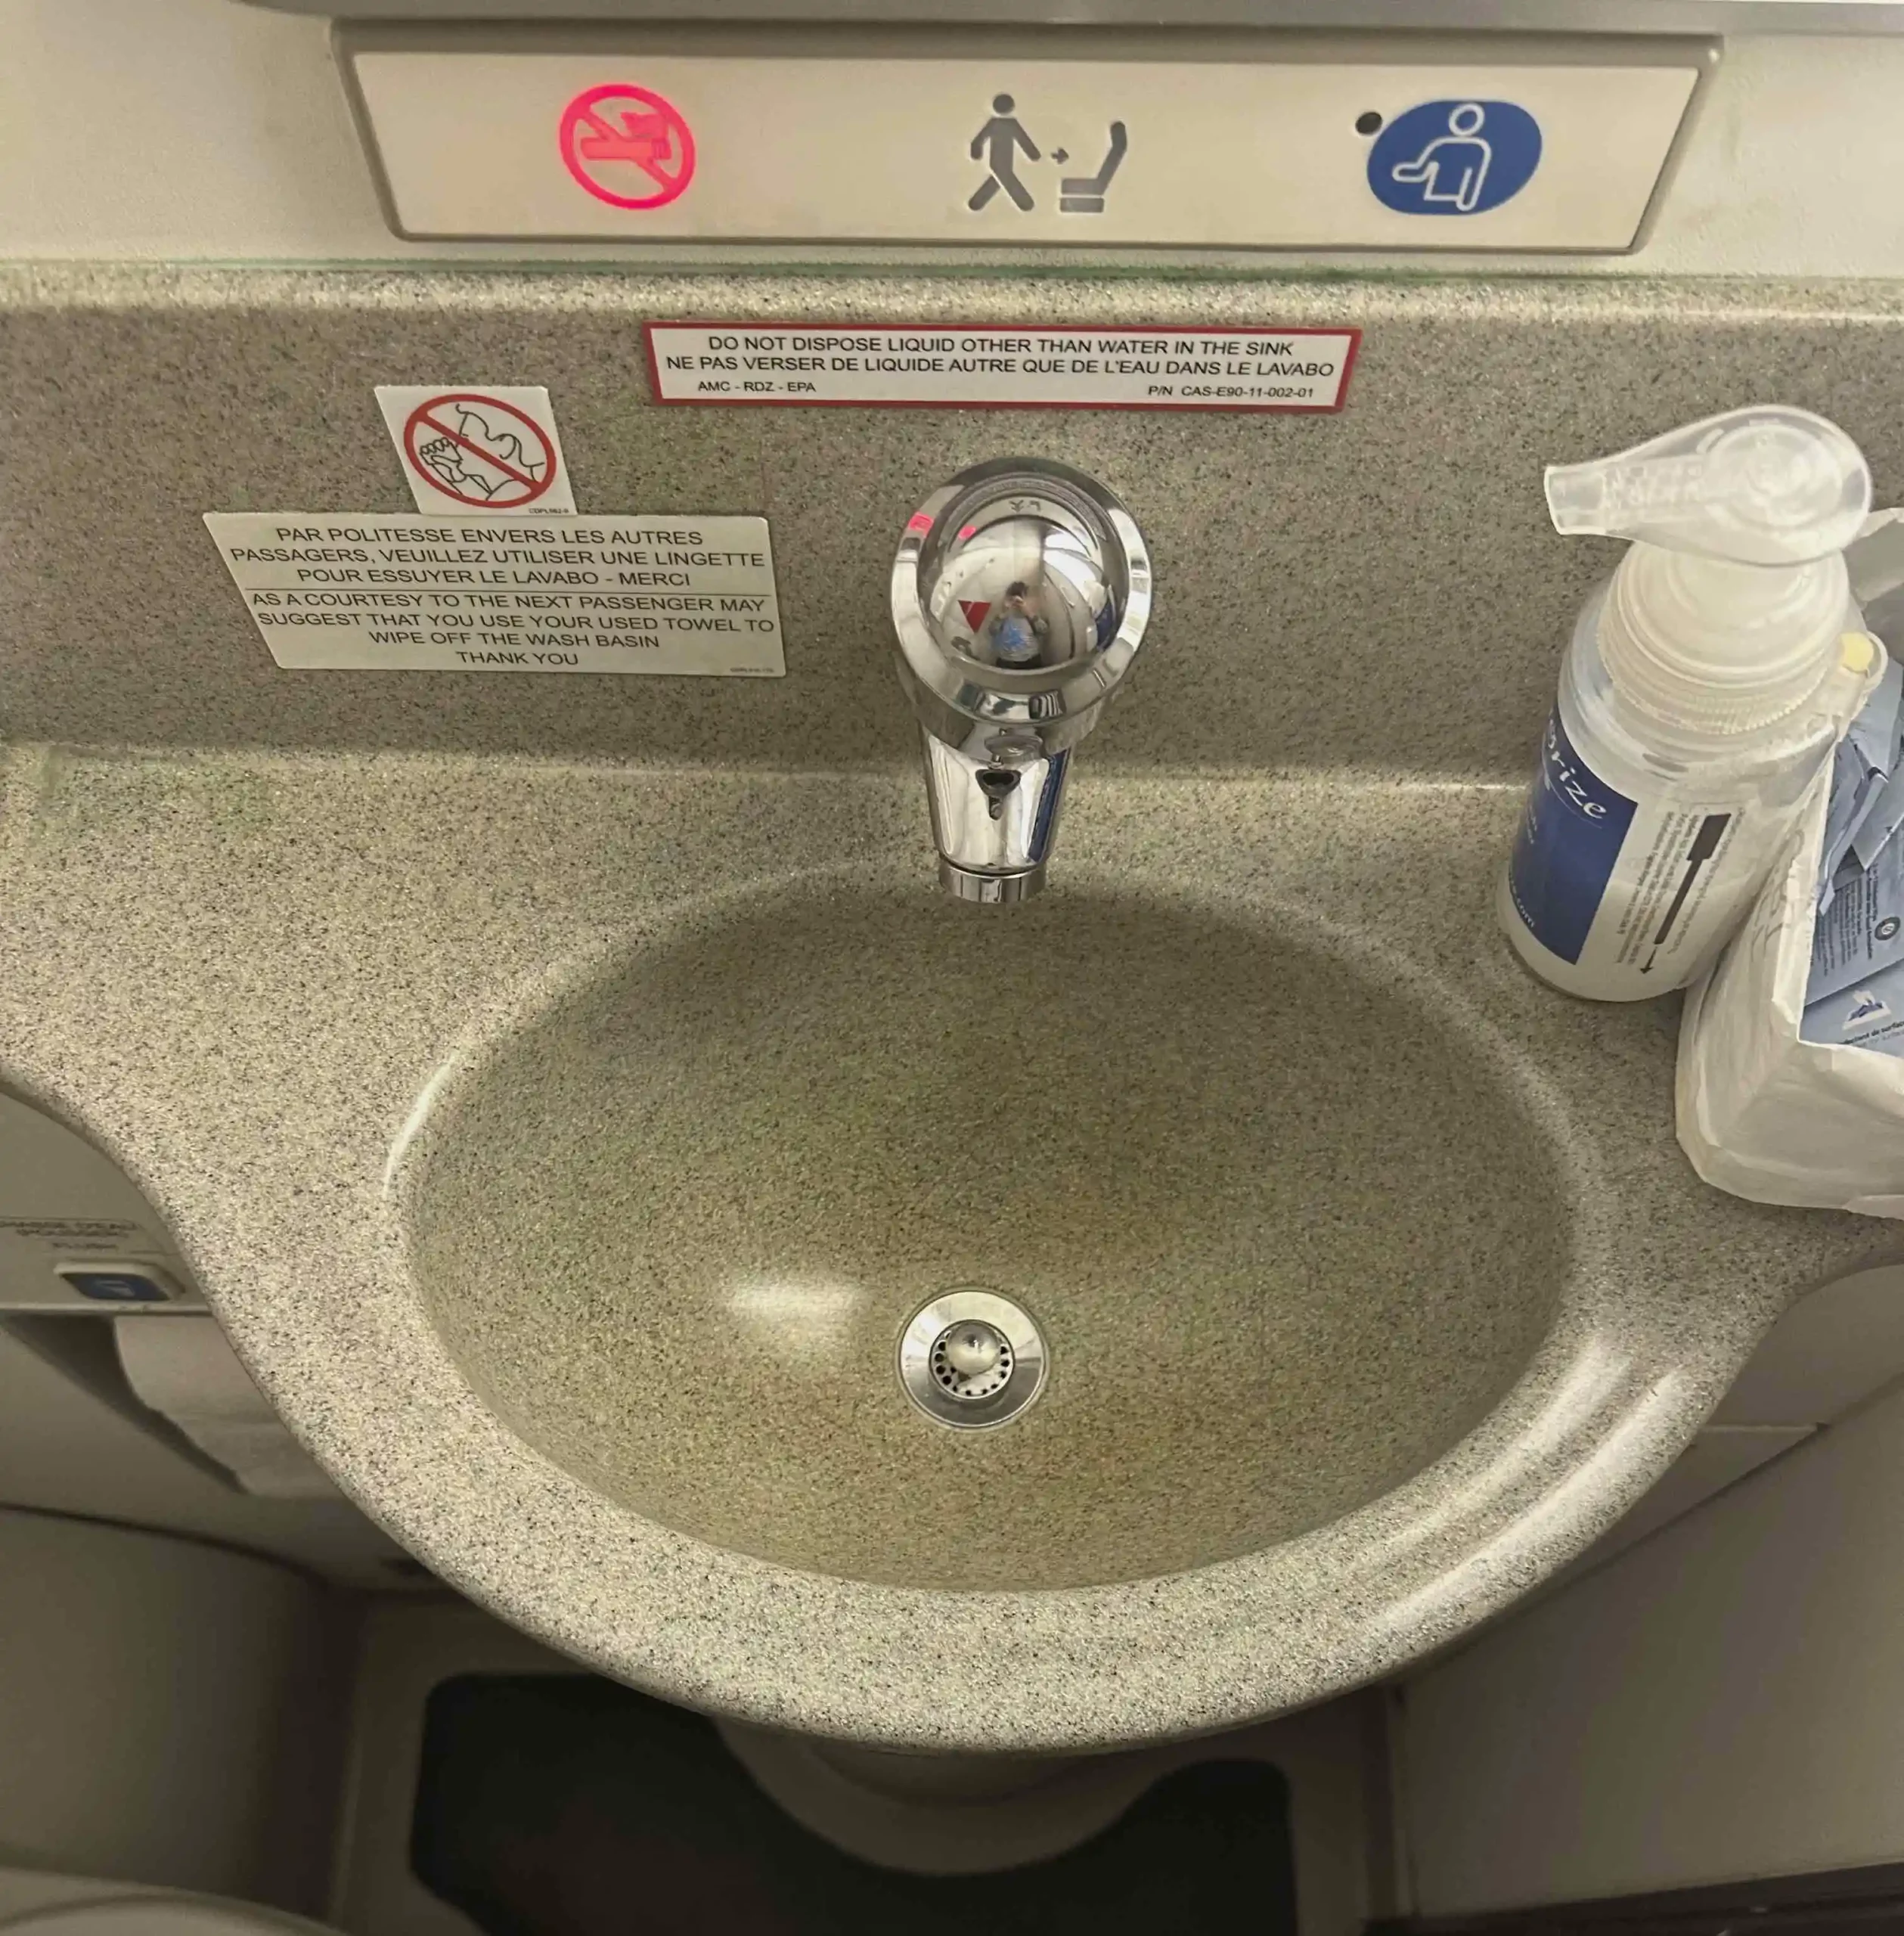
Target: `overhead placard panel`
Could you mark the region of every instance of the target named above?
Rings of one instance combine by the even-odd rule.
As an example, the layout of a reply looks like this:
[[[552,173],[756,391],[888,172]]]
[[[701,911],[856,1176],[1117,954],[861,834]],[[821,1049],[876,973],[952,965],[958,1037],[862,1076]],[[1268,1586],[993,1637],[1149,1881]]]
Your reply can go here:
[[[1687,41],[1542,45],[1478,39],[1471,57],[1437,59],[1367,57],[1133,59],[1054,57],[1041,51],[925,58],[666,51],[608,35],[596,46],[499,48],[451,36],[441,45],[397,45],[361,29],[343,41],[392,226],[414,238],[685,240],[1326,249],[1621,251],[1633,247],[1712,50]]]

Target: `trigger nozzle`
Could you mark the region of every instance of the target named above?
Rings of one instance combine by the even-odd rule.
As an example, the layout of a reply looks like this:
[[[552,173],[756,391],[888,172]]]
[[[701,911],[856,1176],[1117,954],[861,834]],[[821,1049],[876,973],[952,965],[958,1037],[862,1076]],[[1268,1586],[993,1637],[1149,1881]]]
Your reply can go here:
[[[1807,563],[1842,551],[1856,538],[1869,510],[1872,482],[1862,453],[1839,427],[1813,413],[1780,405],[1741,408],[1701,421],[1600,461],[1547,468],[1544,477],[1550,516],[1559,532],[1617,536],[1692,555],[1775,567]]]

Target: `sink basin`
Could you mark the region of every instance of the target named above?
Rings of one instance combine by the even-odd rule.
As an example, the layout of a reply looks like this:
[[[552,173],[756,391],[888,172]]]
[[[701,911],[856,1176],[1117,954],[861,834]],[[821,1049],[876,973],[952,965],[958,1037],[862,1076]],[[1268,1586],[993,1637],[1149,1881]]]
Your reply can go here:
[[[147,1192],[260,1385],[337,1482],[444,1581],[587,1665],[690,1706],[870,1747],[1068,1753],[1216,1731],[1323,1699],[1452,1643],[1579,1553],[1679,1457],[1767,1326],[1803,1286],[1871,1261],[1883,1232],[1856,1219],[1745,1204],[1698,1184],[1673,1140],[1673,1013],[1558,999],[1512,960],[1488,912],[1518,786],[1350,776],[1087,775],[1048,899],[1002,911],[947,904],[929,886],[915,776],[237,754],[177,760],[51,752],[0,762],[12,839],[0,841],[0,1078],[85,1129]],[[926,1416],[899,1383],[901,1333],[928,1301],[973,1287],[1014,1302],[1049,1348],[1045,1384],[1010,1423],[961,1431]]]
[[[1254,1552],[1346,1515],[1419,1472],[1468,1433],[1520,1376],[1549,1329],[1569,1267],[1570,1208],[1549,1144],[1518,1089],[1452,1010],[1302,920],[1071,885],[1006,914],[948,904],[910,874],[888,882],[822,876],[700,903],[616,952],[447,1087],[412,1152],[405,1190],[411,1274],[433,1324],[465,1377],[516,1433],[599,1494],[678,1532],[788,1568],[899,1587],[972,1590],[1081,1587],[1176,1573]],[[960,1286],[1002,1292],[1035,1318],[1050,1356],[1045,1389],[1009,1425],[951,1430],[908,1401],[895,1368],[901,1330],[928,1299]]]

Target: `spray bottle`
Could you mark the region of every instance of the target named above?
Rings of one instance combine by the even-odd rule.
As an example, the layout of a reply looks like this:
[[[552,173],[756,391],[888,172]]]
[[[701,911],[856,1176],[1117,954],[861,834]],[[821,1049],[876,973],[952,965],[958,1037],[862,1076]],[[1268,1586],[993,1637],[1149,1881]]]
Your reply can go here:
[[[1842,554],[1858,534],[1870,506],[1871,479],[1862,452],[1835,424],[1802,410],[1769,406],[1727,411],[1601,461],[1546,469],[1547,503],[1556,529],[1633,540],[1620,564],[1583,607],[1568,653],[1519,833],[1499,889],[1499,915],[1515,951],[1533,971],[1569,993],[1609,1001],[1642,999],[1686,985],[1707,968],[1744,916],[1795,824],[1808,790],[1885,666],[1883,647],[1862,630]]]

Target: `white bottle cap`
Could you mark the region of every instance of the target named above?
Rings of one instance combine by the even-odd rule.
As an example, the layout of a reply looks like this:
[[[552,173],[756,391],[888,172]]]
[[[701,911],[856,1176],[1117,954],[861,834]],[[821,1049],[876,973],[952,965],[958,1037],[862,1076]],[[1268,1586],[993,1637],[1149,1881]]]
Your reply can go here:
[[[1635,544],[1621,563],[1604,606],[1597,641],[1609,678],[1619,693],[1651,715],[1676,728],[1716,734],[1743,734],[1769,724],[1804,706],[1832,668],[1837,641],[1851,620],[1848,578],[1841,557],[1779,569],[1683,556],[1650,545]]]
[[[1610,679],[1623,697],[1669,725],[1704,733],[1732,735],[1766,726],[1803,706],[1831,678],[1852,608],[1843,551],[1858,535],[1870,507],[1871,477],[1862,453],[1837,426],[1807,411],[1769,406],[1738,410],[1683,428],[1603,461],[1546,470],[1546,495],[1556,529],[1628,538],[1635,542],[1616,575],[1603,610],[1597,642]]]

